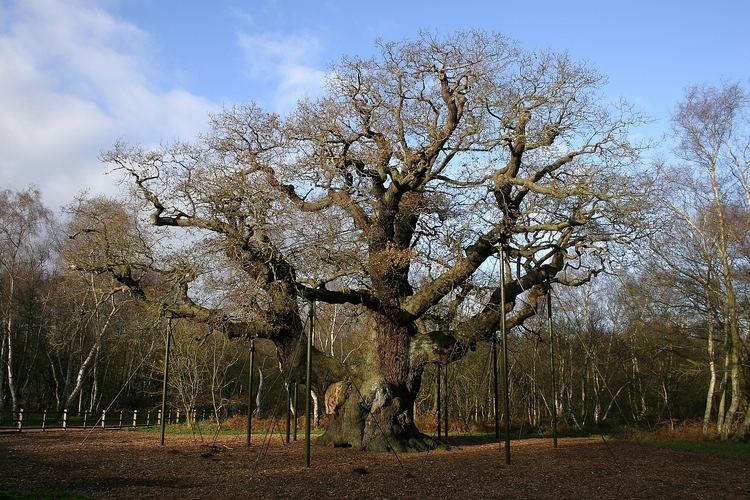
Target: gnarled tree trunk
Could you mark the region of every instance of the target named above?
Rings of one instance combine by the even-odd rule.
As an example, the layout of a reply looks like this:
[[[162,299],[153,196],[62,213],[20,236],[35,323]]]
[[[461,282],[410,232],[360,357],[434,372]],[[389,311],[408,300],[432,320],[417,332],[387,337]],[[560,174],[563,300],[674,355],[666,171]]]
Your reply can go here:
[[[401,325],[390,316],[382,313],[371,312],[366,326],[373,340],[367,364],[359,367],[359,372],[344,383],[338,392],[336,401],[332,403],[334,413],[330,416],[326,432],[319,442],[336,446],[347,446],[374,451],[393,449],[400,451],[422,451],[433,447],[432,441],[417,429],[414,422],[414,403],[420,387],[424,363],[411,344],[414,333],[411,327]]]

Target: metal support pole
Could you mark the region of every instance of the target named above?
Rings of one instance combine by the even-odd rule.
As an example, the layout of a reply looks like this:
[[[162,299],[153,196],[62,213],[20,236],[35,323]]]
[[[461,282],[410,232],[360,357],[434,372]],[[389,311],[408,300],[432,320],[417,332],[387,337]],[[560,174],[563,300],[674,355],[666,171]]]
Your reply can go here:
[[[550,348],[550,361],[551,377],[553,393],[552,423],[553,431],[553,447],[558,448],[558,420],[557,416],[558,400],[556,377],[554,346],[554,338],[552,322],[552,308],[551,293],[551,283],[547,295],[547,311],[548,329]]]
[[[497,341],[497,330],[493,334],[492,346],[493,368],[493,396],[495,427],[495,437],[498,442],[498,446],[500,443],[499,396],[498,373],[498,364]]]
[[[311,445],[310,447],[312,410],[311,399],[311,374],[312,352],[312,339],[314,331],[314,302],[310,302],[309,315],[308,321],[309,325],[306,350],[306,411],[305,434],[305,452],[306,466],[308,469],[311,465]]]
[[[167,335],[165,352],[162,395],[161,416],[161,432],[160,443],[163,447],[165,443],[166,419],[166,407],[167,385],[169,369],[169,362],[172,333],[172,316],[170,312],[167,316]]]
[[[294,381],[293,390],[293,410],[294,418],[293,437],[294,442],[297,440],[298,420],[298,383]]]
[[[500,270],[501,278],[500,282],[501,322],[502,347],[503,355],[502,359],[503,375],[504,406],[505,420],[505,458],[506,464],[511,465],[510,434],[510,410],[509,387],[509,372],[507,342],[507,332],[505,316],[505,257],[502,245],[499,252],[500,260]]]
[[[288,445],[290,443],[291,429],[291,397],[290,382],[285,382],[287,398],[286,405],[286,414],[285,441]]]
[[[254,339],[251,339],[250,344],[250,357],[249,366],[248,389],[248,410],[247,433],[247,446],[251,446],[252,424],[252,414],[253,392],[254,363],[255,352]]]
[[[437,438],[441,439],[442,431],[442,420],[441,416],[442,406],[441,397],[442,399],[441,378],[441,365],[436,365],[436,410],[437,432]]]
[[[449,422],[449,410],[448,412],[449,404],[449,397],[448,374],[448,365],[446,364],[444,368],[444,399],[444,412],[443,410],[444,418],[444,436],[446,440],[448,438]]]

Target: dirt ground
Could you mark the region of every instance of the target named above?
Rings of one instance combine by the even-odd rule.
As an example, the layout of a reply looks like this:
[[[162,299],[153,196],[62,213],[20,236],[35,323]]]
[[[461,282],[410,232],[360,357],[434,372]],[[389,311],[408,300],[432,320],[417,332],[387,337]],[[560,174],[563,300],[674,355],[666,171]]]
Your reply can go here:
[[[553,449],[549,440],[534,439],[511,442],[513,464],[507,467],[496,443],[481,443],[479,438],[453,438],[451,447],[426,453],[400,455],[360,452],[352,449],[312,448],[312,468],[304,468],[304,441],[285,445],[277,434],[263,452],[262,435],[254,436],[253,447],[245,447],[244,436],[213,436],[168,435],[166,447],[159,446],[159,434],[124,431],[57,432],[0,434],[0,498],[3,492],[65,492],[92,498],[325,498],[718,498],[750,498],[750,461],[659,448],[650,445],[589,439],[561,439],[559,449]]]

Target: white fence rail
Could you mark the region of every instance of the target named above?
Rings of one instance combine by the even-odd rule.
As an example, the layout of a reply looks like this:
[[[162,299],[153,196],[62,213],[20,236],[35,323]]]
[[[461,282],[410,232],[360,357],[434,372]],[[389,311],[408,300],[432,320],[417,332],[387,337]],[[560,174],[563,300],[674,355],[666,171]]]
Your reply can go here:
[[[154,411],[131,409],[133,410],[114,410],[98,412],[72,412],[68,410],[47,410],[31,412],[23,409],[14,412],[10,411],[0,412],[0,432],[6,433],[11,432],[90,429],[95,426],[104,429],[116,429],[146,427],[161,425],[161,410]],[[184,411],[176,410],[168,410],[165,423],[172,424],[184,423],[186,420]],[[196,416],[196,410],[192,411],[194,419]]]

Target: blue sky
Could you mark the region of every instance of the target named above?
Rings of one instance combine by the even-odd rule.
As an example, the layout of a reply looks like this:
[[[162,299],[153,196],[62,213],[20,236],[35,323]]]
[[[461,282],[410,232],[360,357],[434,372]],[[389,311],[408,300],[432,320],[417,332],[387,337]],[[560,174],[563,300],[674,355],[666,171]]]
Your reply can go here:
[[[147,145],[192,136],[205,126],[208,111],[254,99],[273,111],[286,112],[299,96],[317,94],[329,65],[344,54],[367,56],[374,52],[374,39],[397,40],[414,36],[422,28],[441,34],[470,27],[498,31],[516,40],[523,48],[568,51],[576,60],[584,60],[610,78],[606,91],[611,98],[626,97],[656,121],[640,133],[657,136],[667,129],[669,116],[688,84],[717,83],[723,78],[747,83],[750,76],[750,2],[741,0],[620,2],[592,1],[442,1],[420,2],[382,0],[375,2],[261,0],[257,1],[93,0],[0,0],[0,187],[19,189],[32,182],[41,188],[50,206],[68,203],[81,188],[113,194],[117,189],[114,176],[108,176],[96,157],[118,139]]]

